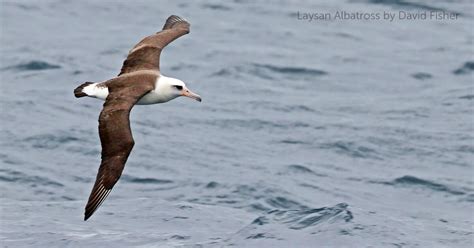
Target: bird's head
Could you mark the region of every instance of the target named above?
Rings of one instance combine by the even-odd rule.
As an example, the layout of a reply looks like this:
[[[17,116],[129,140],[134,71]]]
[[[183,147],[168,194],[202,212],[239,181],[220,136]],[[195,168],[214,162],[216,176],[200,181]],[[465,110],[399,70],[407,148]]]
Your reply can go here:
[[[174,78],[167,77],[161,76],[161,77],[158,82],[158,91],[160,94],[164,94],[170,100],[180,96],[183,96],[191,98],[201,102],[202,100],[200,96],[188,89],[184,82],[178,79]]]

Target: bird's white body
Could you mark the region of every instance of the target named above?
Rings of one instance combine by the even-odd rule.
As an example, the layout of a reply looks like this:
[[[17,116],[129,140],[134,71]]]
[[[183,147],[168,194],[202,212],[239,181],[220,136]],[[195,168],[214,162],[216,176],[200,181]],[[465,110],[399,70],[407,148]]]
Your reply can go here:
[[[167,102],[181,95],[179,93],[175,88],[171,86],[180,86],[185,87],[185,84],[181,80],[173,78],[160,75],[157,79],[155,83],[155,89],[151,91],[142,97],[136,104],[139,105],[145,105],[161,103]],[[103,86],[99,83],[94,83],[85,87],[82,91],[90,97],[100,99],[105,101],[109,93],[108,87]]]

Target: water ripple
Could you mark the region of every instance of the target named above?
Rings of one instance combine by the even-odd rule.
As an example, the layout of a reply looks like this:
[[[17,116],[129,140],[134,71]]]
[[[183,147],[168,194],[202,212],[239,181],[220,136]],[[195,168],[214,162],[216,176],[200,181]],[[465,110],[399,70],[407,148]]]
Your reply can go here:
[[[463,66],[453,71],[453,74],[458,75],[462,75],[467,74],[473,71],[474,69],[474,61],[468,61],[463,64]]]
[[[29,71],[44,70],[53,69],[57,69],[61,68],[61,66],[43,61],[35,60],[32,61],[11,66],[9,66],[2,69],[5,70],[10,70]]]
[[[269,212],[265,217],[273,219],[275,221],[286,224],[291,229],[302,229],[306,228],[320,224],[324,222],[332,222],[339,221],[348,222],[352,220],[353,218],[352,212],[348,210],[348,204],[344,203],[340,203],[332,207],[326,207],[314,209],[302,210],[274,210]]]
[[[414,78],[420,80],[424,80],[431,79],[433,76],[431,74],[422,72],[417,72],[419,73],[415,73],[411,75]]]
[[[41,135],[37,135],[28,137],[29,138],[24,139],[24,141],[31,144],[34,148],[49,149],[53,149],[58,147],[64,144],[72,142],[77,142],[79,139],[73,136],[70,136],[66,134],[64,135],[42,134]]]
[[[45,177],[37,176],[31,176],[21,172],[12,170],[2,169],[0,171],[0,181],[7,182],[16,182],[29,184],[32,186],[40,185],[45,186],[63,187],[64,185],[60,183]]]
[[[283,129],[298,128],[305,128],[310,126],[309,124],[302,122],[297,121],[283,122],[270,121],[258,119],[217,119],[215,120],[210,120],[209,122],[210,124],[225,128],[230,128],[241,127],[241,128],[257,130],[269,128],[279,128]]]
[[[367,2],[374,4],[379,4],[388,5],[400,8],[404,8],[415,9],[431,11],[440,11],[454,13],[461,15],[461,13],[448,11],[447,9],[436,7],[421,3],[412,2],[401,0],[370,0]]]
[[[300,75],[315,76],[319,76],[325,75],[329,74],[325,71],[317,69],[306,68],[302,67],[277,66],[268,64],[252,64],[256,67],[255,68],[268,70],[270,72],[285,74],[292,75]]]
[[[469,95],[460,96],[459,99],[470,100],[474,100],[474,95],[472,94],[467,94]]]
[[[353,142],[338,141],[336,142],[326,143],[319,146],[323,149],[328,149],[333,150],[337,153],[348,155],[348,156],[358,158],[366,158],[381,159],[377,154],[377,153],[374,149],[364,146],[357,145],[357,144]]]
[[[171,180],[164,179],[150,178],[146,178],[136,177],[128,175],[123,175],[121,180],[128,182],[142,184],[169,184],[174,182]]]
[[[231,8],[230,7],[219,4],[211,4],[207,3],[209,4],[203,4],[201,7],[205,9],[217,10],[228,11],[233,9]]]
[[[424,179],[409,175],[406,175],[395,179],[391,181],[370,181],[373,183],[379,183],[387,185],[395,186],[418,187],[440,192],[443,192],[455,195],[464,195],[467,193],[466,192],[456,189],[454,189],[450,187],[440,183]]]
[[[228,68],[221,69],[210,76],[223,76],[228,77],[232,76],[237,77],[242,74],[245,74],[258,77],[264,79],[272,80],[274,79],[283,77],[291,79],[298,79],[296,78],[305,79],[312,78],[329,74],[328,72],[322,70],[310,68],[301,67],[283,66],[279,66],[268,64],[263,64],[253,63],[245,66],[241,65]]]

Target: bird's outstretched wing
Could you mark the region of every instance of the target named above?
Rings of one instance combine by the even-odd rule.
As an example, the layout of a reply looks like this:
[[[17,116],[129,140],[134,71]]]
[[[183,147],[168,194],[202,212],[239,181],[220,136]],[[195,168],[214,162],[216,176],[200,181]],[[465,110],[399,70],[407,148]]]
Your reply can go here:
[[[104,201],[121,175],[128,157],[134,145],[134,141],[132,135],[130,127],[129,115],[132,108],[141,97],[153,89],[153,85],[150,80],[145,80],[133,83],[129,83],[123,80],[119,80],[116,82],[107,83],[109,94],[105,102],[99,118],[99,132],[102,148],[102,161],[98,172],[97,177],[85,209],[85,216],[84,220],[88,219]]]
[[[180,17],[175,15],[172,15],[167,19],[162,31],[147,37],[143,39],[131,49],[126,59],[123,64],[121,71],[119,75],[141,70],[155,70],[159,71],[159,65],[161,50],[167,45],[176,39],[188,33],[190,29],[190,25],[187,21]]]

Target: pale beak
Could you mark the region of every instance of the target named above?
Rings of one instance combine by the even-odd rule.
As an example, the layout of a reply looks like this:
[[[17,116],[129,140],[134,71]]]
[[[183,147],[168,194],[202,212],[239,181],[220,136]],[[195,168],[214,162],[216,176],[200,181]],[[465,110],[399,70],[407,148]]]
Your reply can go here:
[[[189,90],[189,89],[186,88],[182,90],[182,96],[185,96],[196,100],[200,102],[202,101],[201,97],[198,95]]]

